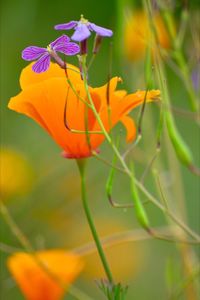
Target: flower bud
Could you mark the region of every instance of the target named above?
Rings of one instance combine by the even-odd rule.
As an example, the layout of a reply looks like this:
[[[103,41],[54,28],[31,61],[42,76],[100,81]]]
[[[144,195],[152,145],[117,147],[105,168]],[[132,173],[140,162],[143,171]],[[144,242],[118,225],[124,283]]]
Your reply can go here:
[[[103,37],[97,34],[96,33],[93,49],[93,54],[97,54],[99,51]]]

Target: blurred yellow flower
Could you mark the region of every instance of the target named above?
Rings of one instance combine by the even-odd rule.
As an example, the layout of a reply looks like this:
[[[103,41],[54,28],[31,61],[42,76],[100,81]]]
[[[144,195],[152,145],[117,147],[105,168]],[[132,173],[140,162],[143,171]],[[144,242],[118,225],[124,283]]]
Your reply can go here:
[[[8,148],[1,148],[0,153],[0,192],[3,199],[18,195],[23,195],[29,192],[31,188],[33,180],[33,172],[31,166],[22,154],[12,149]]]
[[[20,288],[22,292],[26,299],[31,300],[58,300],[62,298],[64,293],[64,287],[68,287],[75,279],[79,274],[83,267],[83,263],[79,257],[72,253],[61,250],[48,250],[46,251],[41,251],[36,253],[38,260],[49,270],[49,274],[41,267],[31,255],[23,252],[16,253],[8,258],[7,264],[10,271]]]
[[[150,23],[147,16],[144,11],[140,10],[142,11],[137,11],[132,14],[132,16],[128,17],[125,24],[124,41],[125,46],[124,48],[125,54],[128,60],[133,61],[141,59],[145,56],[146,48],[152,44],[151,35]],[[170,38],[164,23],[160,15],[156,14],[154,18],[155,25],[158,38],[159,42],[162,47],[166,49],[170,47]]]

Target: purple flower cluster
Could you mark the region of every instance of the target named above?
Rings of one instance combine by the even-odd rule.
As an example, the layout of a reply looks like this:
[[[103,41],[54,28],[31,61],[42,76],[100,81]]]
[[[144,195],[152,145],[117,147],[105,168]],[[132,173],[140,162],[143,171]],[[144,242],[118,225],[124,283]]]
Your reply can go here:
[[[39,73],[45,72],[49,68],[51,57],[63,68],[65,68],[65,64],[62,59],[58,56],[57,52],[64,54],[68,56],[78,54],[80,51],[80,47],[76,43],[70,42],[70,38],[64,34],[52,42],[45,48],[34,46],[30,46],[24,49],[22,53],[22,58],[27,61],[38,60],[33,64],[32,68],[34,72]],[[81,50],[83,45],[89,37],[91,35],[91,31],[95,31],[97,40],[101,40],[102,37],[111,37],[114,33],[110,30],[96,25],[83,18],[82,14],[80,21],[72,21],[68,23],[56,25],[55,28],[57,30],[65,30],[74,29],[75,31],[71,38],[71,39],[75,41],[80,42]]]

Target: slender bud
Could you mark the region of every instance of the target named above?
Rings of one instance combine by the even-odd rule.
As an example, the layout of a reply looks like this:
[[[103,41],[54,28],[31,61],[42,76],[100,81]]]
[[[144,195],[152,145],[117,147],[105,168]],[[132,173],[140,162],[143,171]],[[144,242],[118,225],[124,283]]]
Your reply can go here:
[[[189,148],[188,147],[185,143],[178,131],[174,122],[170,114],[171,113],[166,113],[166,119],[168,131],[170,138],[174,147],[176,153],[179,159],[182,163],[188,167],[190,167],[192,164],[193,166],[193,160],[192,155]]]
[[[106,193],[109,200],[112,198],[112,192],[113,182],[115,170],[113,167],[110,172],[109,176],[107,180],[106,187]]]
[[[87,39],[86,39],[80,42],[80,54],[83,55],[87,54],[87,49],[88,51],[87,46]]]
[[[96,33],[93,49],[93,54],[97,54],[99,51],[103,37],[97,34]]]
[[[131,181],[131,193],[133,198],[135,210],[136,216],[138,220],[138,221],[143,228],[149,232],[150,232],[150,227],[147,215],[143,207],[141,200],[140,200],[136,185],[135,184],[134,178],[132,178]],[[133,168],[132,169],[133,171]]]
[[[80,74],[81,75],[81,79],[84,80],[84,75],[88,81],[88,75],[86,63],[86,59],[87,55],[86,54],[84,55],[78,55],[79,64]]]
[[[157,129],[156,137],[157,145],[157,150],[161,149],[160,148],[161,140],[161,136],[163,131],[164,119],[164,114],[163,105],[161,104],[160,114],[159,121]]]
[[[84,78],[83,73],[83,67],[82,56],[80,55],[78,55],[79,66],[81,78],[83,81],[83,76]]]

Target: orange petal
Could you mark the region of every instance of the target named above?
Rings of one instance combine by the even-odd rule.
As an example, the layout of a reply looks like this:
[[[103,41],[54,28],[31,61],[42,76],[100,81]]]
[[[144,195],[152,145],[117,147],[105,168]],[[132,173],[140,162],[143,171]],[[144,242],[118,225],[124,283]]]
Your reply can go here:
[[[51,63],[49,69],[45,72],[39,74],[34,72],[32,69],[33,62],[26,67],[22,70],[20,77],[20,85],[22,89],[24,89],[29,86],[33,84],[35,84],[54,77],[61,77],[66,78],[65,71],[59,67],[56,63]],[[68,71],[68,75],[71,80],[76,82],[80,82],[81,80],[79,72],[80,72],[79,69],[72,65],[68,64],[67,65]]]
[[[31,300],[60,300],[64,292],[63,286],[68,287],[70,283],[72,283],[81,271],[83,267],[83,264],[79,257],[72,253],[61,250],[50,250],[48,251],[42,251],[35,254],[38,260],[49,270],[49,274],[36,262],[36,258],[26,253],[22,252],[16,253],[8,258],[7,264],[9,269],[19,286],[26,299]]]
[[[100,114],[101,119],[107,131],[109,131],[110,127],[112,128],[124,115],[126,115],[137,106],[142,104],[145,98],[146,91],[139,91],[135,93],[126,95],[125,97],[122,97],[126,94],[122,91],[119,91],[119,96],[121,97],[118,97],[118,91],[116,91],[110,96],[112,97],[111,108],[111,122],[109,122],[108,115],[108,110],[107,106],[105,106],[101,109]],[[152,101],[159,97],[161,91],[157,90],[153,90],[148,92],[146,96],[146,100],[147,102]],[[99,130],[99,126],[97,121],[94,126],[95,130]],[[111,126],[108,124],[111,123]]]
[[[110,81],[108,85],[108,83],[103,86],[96,88],[93,89],[95,93],[99,95],[101,98],[102,106],[105,107],[103,106],[107,105],[108,97],[108,88],[109,90],[109,97],[110,105],[113,100],[113,96],[116,89],[118,83],[121,82],[121,78],[119,77],[113,77]]]
[[[46,130],[47,130],[52,137],[65,151],[68,157],[81,157],[88,156],[91,151],[87,143],[86,134],[73,133],[64,126],[64,110],[66,100],[67,102],[67,110],[66,115],[69,128],[72,129],[84,131],[85,129],[85,104],[77,97],[69,86],[64,78],[55,77],[44,81],[30,85],[26,88],[18,95],[10,100],[8,107],[16,111],[24,114],[32,118]],[[86,98],[84,86],[83,84],[76,85],[76,89],[82,99]],[[92,129],[95,119],[91,111],[89,111],[88,128]],[[94,99],[97,110],[100,105],[100,100],[97,95]]]
[[[119,120],[122,122],[126,129],[127,130],[126,139],[127,142],[131,142],[134,138],[135,140],[136,134],[136,128],[135,124],[133,120],[130,116],[125,116],[125,115]]]
[[[32,118],[48,131],[61,147],[67,151],[68,151],[68,145],[67,141],[70,136],[70,132],[65,128],[64,123],[64,108],[65,102],[67,95],[67,90],[68,86],[64,78],[51,78],[51,79],[32,85],[23,90],[20,94],[15,97],[11,98],[8,107],[16,111],[24,114]],[[68,113],[68,117],[71,122],[75,117],[75,109],[72,105],[72,110],[70,106],[70,116]],[[72,100],[74,103],[74,95],[71,93],[69,93]]]
[[[99,96],[91,90],[90,93],[90,94],[92,98],[93,103],[97,112],[99,112],[101,105],[101,100]],[[88,109],[88,124],[89,124],[88,128],[89,130],[93,130],[94,125],[96,121],[96,118],[92,110],[90,109]]]
[[[118,90],[114,92],[115,95],[120,98],[124,98],[127,94],[127,91],[125,90]]]
[[[147,92],[145,91],[138,91],[135,93],[129,94],[123,98],[122,98],[121,102],[120,100],[114,108],[113,106],[113,111],[115,115],[119,117],[120,116],[128,113],[133,109],[140,105],[144,102],[146,95],[146,102],[150,102],[159,98],[160,94],[160,91],[158,90],[152,90]]]
[[[98,112],[103,124],[104,124],[105,129],[108,131],[114,126],[117,121],[119,121],[118,115],[115,113],[113,114],[113,108],[116,107],[119,102],[124,98],[127,93],[125,90],[120,90],[116,91],[117,83],[122,81],[120,77],[115,77],[110,80],[109,86],[107,84],[101,87],[97,88],[93,88],[92,93],[92,98],[95,98],[95,94],[97,94],[101,101],[101,106]],[[110,110],[111,116],[111,120],[109,120],[109,115],[107,101],[107,93],[109,87],[109,95],[110,104],[111,112]],[[94,124],[93,130],[101,130],[100,126],[97,120]],[[116,116],[113,119],[113,115],[116,115]]]

